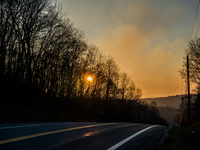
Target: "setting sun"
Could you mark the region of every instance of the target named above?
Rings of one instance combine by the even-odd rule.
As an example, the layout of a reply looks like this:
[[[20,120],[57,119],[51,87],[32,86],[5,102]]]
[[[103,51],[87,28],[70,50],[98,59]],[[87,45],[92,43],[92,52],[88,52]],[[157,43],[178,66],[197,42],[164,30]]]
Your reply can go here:
[[[87,79],[88,81],[92,81],[92,77],[90,75]]]

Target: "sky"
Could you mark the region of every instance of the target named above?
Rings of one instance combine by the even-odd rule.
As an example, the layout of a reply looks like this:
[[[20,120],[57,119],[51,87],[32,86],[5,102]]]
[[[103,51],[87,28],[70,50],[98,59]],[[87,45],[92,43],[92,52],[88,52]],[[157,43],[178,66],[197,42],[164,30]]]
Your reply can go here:
[[[122,72],[125,71],[131,78],[135,82],[136,86],[142,88],[142,98],[153,97],[163,97],[175,95],[184,94],[185,90],[184,81],[181,77],[179,71],[183,64],[183,57],[185,53],[191,32],[197,6],[199,0],[57,0],[62,7],[75,27],[83,31],[86,35],[88,44],[96,45],[105,55],[114,57],[115,60]],[[194,38],[198,23],[200,19],[200,14],[198,13],[195,24],[192,38]],[[199,37],[199,31],[196,36]]]

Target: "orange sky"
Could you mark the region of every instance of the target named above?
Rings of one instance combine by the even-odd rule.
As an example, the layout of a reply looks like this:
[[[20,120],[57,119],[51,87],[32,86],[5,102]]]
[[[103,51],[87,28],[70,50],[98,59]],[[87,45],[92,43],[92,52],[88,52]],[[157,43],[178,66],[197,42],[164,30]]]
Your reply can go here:
[[[182,80],[179,74],[178,70],[181,69],[183,58],[191,30],[196,8],[197,6],[198,0],[186,1],[188,0],[170,0],[166,1],[156,0],[108,0],[110,1],[104,0],[99,1],[97,0],[59,0],[62,4],[63,10],[67,12],[69,17],[74,24],[74,26],[84,31],[88,39],[88,43],[96,45],[104,54],[113,56],[121,71],[127,72],[136,85],[142,89],[143,97],[159,97],[180,94],[182,94]]]

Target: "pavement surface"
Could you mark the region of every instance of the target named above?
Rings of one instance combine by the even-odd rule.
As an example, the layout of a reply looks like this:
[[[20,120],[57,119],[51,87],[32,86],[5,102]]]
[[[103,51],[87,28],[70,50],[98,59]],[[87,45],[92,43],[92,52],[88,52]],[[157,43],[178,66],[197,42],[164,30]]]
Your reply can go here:
[[[169,132],[171,128],[165,126],[145,124],[123,123],[95,123],[87,122],[89,123],[67,122],[60,123],[44,123],[10,124],[0,124],[0,150],[64,150],[108,150],[113,150],[117,149],[124,150],[153,150],[159,147],[163,143]]]

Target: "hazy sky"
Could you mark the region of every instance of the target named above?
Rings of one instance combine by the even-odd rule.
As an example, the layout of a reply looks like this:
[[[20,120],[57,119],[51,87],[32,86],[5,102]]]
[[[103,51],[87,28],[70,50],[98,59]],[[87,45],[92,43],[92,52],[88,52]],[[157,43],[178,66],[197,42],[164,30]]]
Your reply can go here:
[[[182,94],[182,80],[178,71],[182,65],[184,53],[188,42],[198,2],[198,0],[59,0],[62,5],[63,10],[68,13],[70,20],[74,23],[74,27],[76,27],[83,31],[87,37],[88,43],[96,45],[104,54],[113,56],[121,71],[127,72],[136,85],[141,88],[143,93],[142,97],[158,97],[171,95]],[[195,34],[200,17],[200,13],[197,17],[193,35]]]

